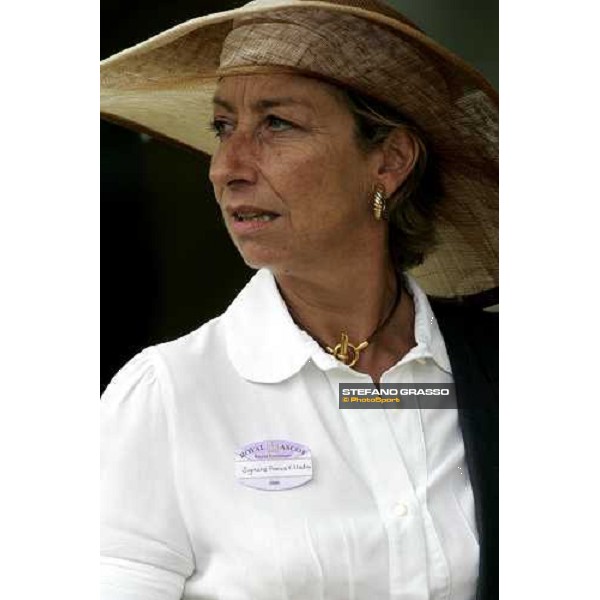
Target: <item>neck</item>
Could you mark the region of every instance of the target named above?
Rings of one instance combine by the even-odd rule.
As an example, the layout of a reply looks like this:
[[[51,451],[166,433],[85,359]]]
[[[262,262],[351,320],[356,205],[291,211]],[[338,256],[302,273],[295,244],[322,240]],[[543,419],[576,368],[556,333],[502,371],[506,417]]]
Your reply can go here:
[[[365,255],[359,260],[347,260],[333,269],[312,269],[307,273],[275,273],[275,278],[292,315],[299,325],[322,344],[333,346],[339,343],[342,330],[347,333],[351,343],[357,345],[367,339],[390,313],[394,309],[394,313],[384,327],[377,334],[376,340],[361,354],[361,358],[354,368],[371,374],[377,382],[382,372],[397,361],[414,343],[413,329],[414,317],[411,298],[406,292],[402,294],[402,301],[394,308],[399,281],[389,256],[386,252],[383,258]]]

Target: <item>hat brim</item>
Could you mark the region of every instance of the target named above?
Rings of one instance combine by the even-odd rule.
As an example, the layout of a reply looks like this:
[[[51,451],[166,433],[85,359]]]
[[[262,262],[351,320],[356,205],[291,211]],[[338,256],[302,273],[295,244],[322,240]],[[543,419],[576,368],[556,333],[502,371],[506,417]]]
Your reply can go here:
[[[356,15],[392,29],[404,43],[410,43],[433,61],[448,89],[445,94],[449,106],[437,106],[437,115],[450,115],[463,102],[465,108],[458,117],[421,119],[417,109],[409,115],[423,130],[440,160],[444,190],[437,227],[438,245],[420,266],[410,271],[429,295],[446,298],[472,296],[498,287],[498,165],[497,146],[498,97],[495,90],[475,69],[413,27],[385,15],[343,5],[308,1],[300,3],[282,1],[263,6],[248,6],[192,19],[117,54],[101,62],[101,116],[105,119],[196,152],[212,155],[218,143],[210,128],[222,46],[236,19],[273,12],[279,9],[309,10],[316,8]],[[465,93],[486,102],[477,104],[464,104]],[[368,90],[371,95],[389,104],[390,100]],[[337,81],[345,86],[342,73]]]

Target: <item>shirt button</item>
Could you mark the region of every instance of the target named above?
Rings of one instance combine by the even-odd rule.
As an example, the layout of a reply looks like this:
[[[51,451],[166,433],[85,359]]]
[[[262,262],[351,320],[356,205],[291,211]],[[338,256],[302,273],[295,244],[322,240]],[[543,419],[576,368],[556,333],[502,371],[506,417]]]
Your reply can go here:
[[[418,364],[422,365],[426,364],[427,360],[426,358],[419,358],[416,360]]]
[[[395,503],[393,513],[394,511],[395,516],[401,517],[404,516],[408,513],[408,508],[406,504],[401,502],[400,502],[396,504]]]

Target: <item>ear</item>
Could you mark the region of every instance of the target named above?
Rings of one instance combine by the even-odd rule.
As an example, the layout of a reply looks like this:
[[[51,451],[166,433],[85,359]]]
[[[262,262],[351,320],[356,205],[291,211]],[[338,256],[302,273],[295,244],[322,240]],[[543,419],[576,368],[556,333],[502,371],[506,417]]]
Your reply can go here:
[[[405,128],[395,128],[388,136],[383,143],[381,149],[380,159],[377,171],[377,181],[385,187],[387,197],[393,194],[404,182],[413,170],[419,156],[421,149],[416,136],[409,130]]]

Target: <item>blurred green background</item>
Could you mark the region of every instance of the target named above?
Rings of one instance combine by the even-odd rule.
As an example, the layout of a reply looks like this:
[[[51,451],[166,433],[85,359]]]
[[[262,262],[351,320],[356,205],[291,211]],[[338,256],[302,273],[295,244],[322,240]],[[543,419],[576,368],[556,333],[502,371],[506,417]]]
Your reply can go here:
[[[253,273],[238,256],[221,223],[208,180],[208,160],[105,122],[101,121],[101,388],[105,386],[120,367],[137,352],[148,345],[175,338],[189,332],[222,312]],[[498,85],[498,0],[395,0],[389,2],[421,27],[425,32],[476,67],[497,89]],[[138,1],[101,0],[101,57],[105,58],[187,19],[235,7],[245,2],[184,0]]]

